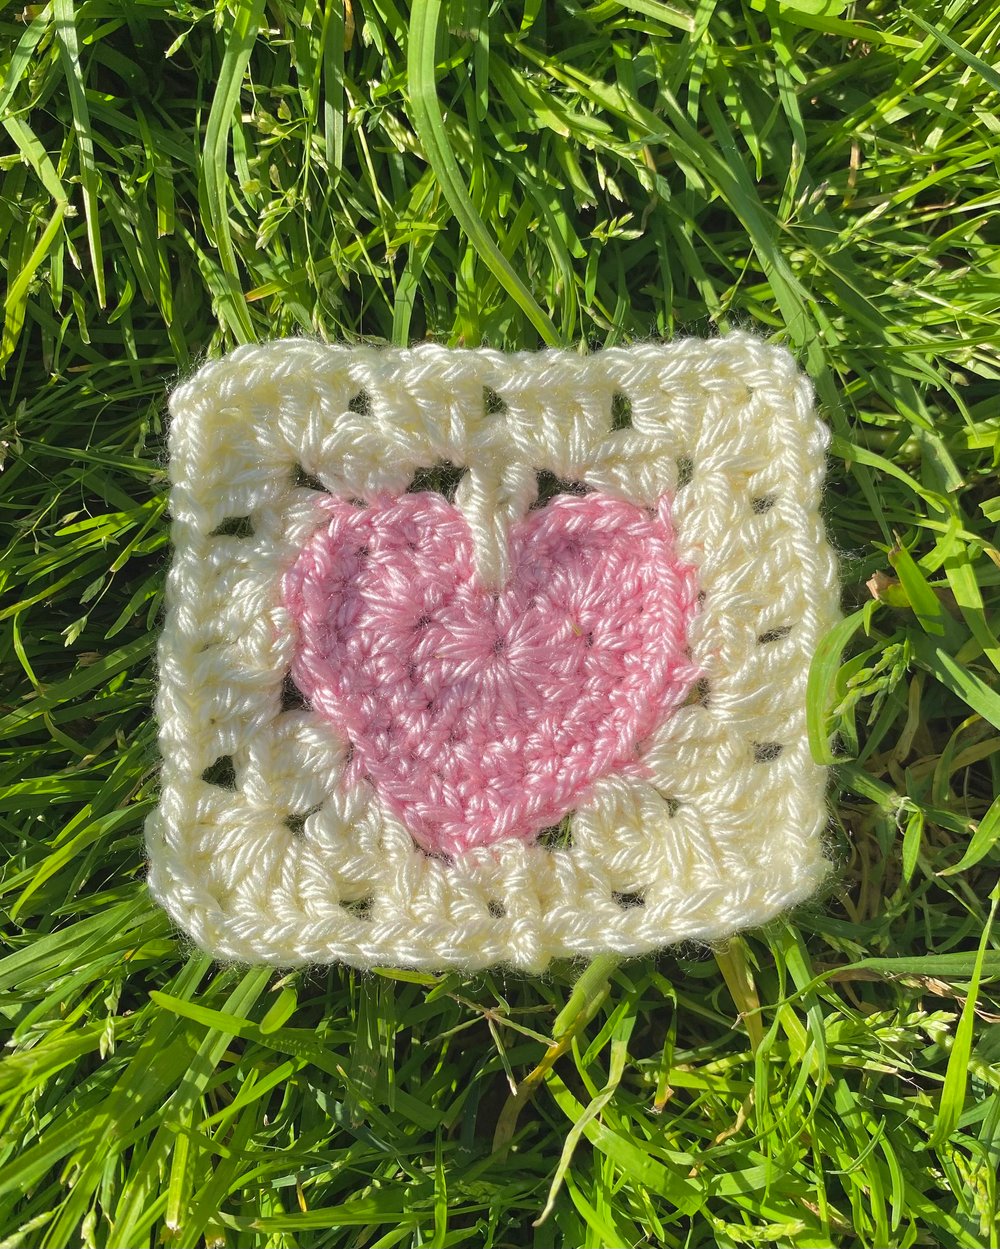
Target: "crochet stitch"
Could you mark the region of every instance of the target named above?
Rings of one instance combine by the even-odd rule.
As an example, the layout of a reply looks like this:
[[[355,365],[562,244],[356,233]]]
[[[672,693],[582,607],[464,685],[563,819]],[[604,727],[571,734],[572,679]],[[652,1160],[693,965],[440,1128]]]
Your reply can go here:
[[[697,591],[691,569],[680,569],[672,557],[668,498],[661,499],[655,519],[633,504],[598,494],[558,497],[514,526],[510,538],[510,576],[502,593],[490,593],[475,576],[471,537],[465,519],[439,495],[421,493],[382,499],[363,509],[327,495],[318,502],[323,521],[284,580],[286,603],[300,637],[291,675],[311,704],[355,750],[343,782],[350,787],[368,777],[382,801],[426,849],[451,854],[512,837],[529,837],[561,819],[594,779],[617,770],[637,775],[636,747],[682,700],[697,672],[683,650]]]
[[[171,396],[172,559],[157,702],[163,763],[161,803],[146,823],[152,892],[200,946],[222,957],[289,965],[311,962],[478,968],[501,962],[536,970],[556,956],[639,953],[684,938],[710,940],[764,921],[810,894],[823,874],[824,770],[811,761],[805,734],[805,679],[812,650],[836,618],[837,572],[817,514],[827,433],[813,412],[810,387],[786,351],[740,333],[716,340],[608,349],[588,356],[560,350],[513,354],[422,345],[408,349],[347,348],[297,340],[247,347],[204,367]],[[453,501],[420,487],[422,471],[444,463],[462,470]]]

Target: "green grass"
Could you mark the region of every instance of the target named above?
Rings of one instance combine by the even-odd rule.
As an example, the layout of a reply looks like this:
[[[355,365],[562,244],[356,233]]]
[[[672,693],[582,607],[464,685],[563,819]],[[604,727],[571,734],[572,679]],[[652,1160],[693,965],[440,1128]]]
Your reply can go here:
[[[999,555],[1000,190],[996,0],[843,5],[839,0],[591,0],[559,4],[424,0],[218,0],[215,9],[183,0],[55,0],[0,12],[0,253],[6,273],[3,332],[0,807],[5,954],[0,961],[0,1245],[3,1249],[390,1246],[996,1246],[1000,1139],[1000,945],[989,923],[1000,861]],[[690,947],[618,966],[598,961],[570,1001],[579,967],[557,966],[547,977],[268,972],[215,966],[185,945],[144,893],[141,825],[157,794],[152,658],[167,552],[163,434],[164,390],[208,353],[277,333],[517,347],[711,333],[735,324],[786,340],[810,372],[835,435],[826,515],[842,556],[847,623],[816,661],[810,707],[817,752],[836,734],[830,843],[839,868],[829,893],[785,920],[712,951]],[[892,579],[876,604],[864,585],[877,572]]]

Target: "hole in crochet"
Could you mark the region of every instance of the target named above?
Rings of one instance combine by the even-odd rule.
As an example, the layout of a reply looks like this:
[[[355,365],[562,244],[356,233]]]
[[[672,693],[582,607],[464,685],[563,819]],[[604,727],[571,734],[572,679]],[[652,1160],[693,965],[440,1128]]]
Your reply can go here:
[[[667,809],[668,816],[672,818],[676,815],[681,805],[681,801],[670,795],[664,793],[660,790],[656,788],[656,792],[664,803]]]
[[[775,496],[769,495],[758,496],[751,499],[751,507],[754,514],[759,515],[763,514],[771,510],[775,504]]]
[[[303,837],[305,822],[310,816],[321,808],[317,805],[302,813],[295,813],[288,815],[284,821],[285,825],[294,836],[299,837]]]
[[[448,461],[440,461],[436,465],[418,469],[408,488],[407,493],[418,493],[428,491],[443,495],[450,502],[454,502],[456,489],[466,470]]]
[[[779,757],[783,750],[783,744],[775,742],[760,742],[754,744],[753,748],[754,754],[754,761],[758,763],[772,762]]]
[[[221,756],[202,772],[202,781],[229,790],[236,790],[236,778],[234,765],[231,756]]]
[[[248,516],[226,518],[211,532],[210,536],[231,536],[243,539],[253,536],[255,532],[252,517]]]
[[[298,487],[329,493],[326,487],[320,479],[316,476],[307,472],[300,463],[296,463],[293,470],[293,484]]]
[[[416,850],[421,854],[423,858],[440,862],[451,867],[454,863],[454,856],[443,851],[436,850],[432,850],[415,843]]]
[[[612,420],[612,428],[616,431],[632,427],[632,405],[628,396],[621,392],[616,392],[612,398],[611,412]]]
[[[488,386],[484,386],[483,391],[483,399],[484,411],[487,416],[502,414],[508,411],[508,406],[505,400],[494,390]]]
[[[613,899],[622,910],[629,910],[639,908],[645,906],[645,898],[643,894],[638,892],[627,892],[613,891],[612,894]]]
[[[348,409],[355,413],[367,416],[371,416],[372,412],[372,405],[370,397],[366,391],[362,390],[351,399],[348,404]]]
[[[694,464],[691,456],[679,456],[676,462],[677,470],[677,488],[678,490],[689,484],[693,478]]]
[[[772,629],[758,635],[757,641],[759,645],[767,645],[776,642],[785,638],[791,633],[791,626],[784,626]]]
[[[280,710],[283,712],[297,710],[305,710],[309,708],[308,701],[294,681],[290,673],[286,673],[282,684],[280,696]]]
[[[573,838],[571,821],[573,812],[557,824],[544,829],[538,834],[537,844],[546,850],[571,849],[573,845]]]
[[[502,901],[495,899],[491,899],[487,904],[487,908],[489,913],[493,918],[498,919],[506,917],[507,913],[506,905]]]
[[[703,677],[698,679],[692,688],[684,705],[689,706],[696,706],[707,707],[710,695],[710,684],[707,678]]]
[[[341,899],[339,905],[345,910],[359,919],[370,920],[374,901],[372,894],[356,899]]]
[[[581,481],[560,478],[548,470],[540,470],[536,473],[537,483],[537,496],[535,501],[532,505],[532,509],[542,508],[556,495],[567,494],[581,496],[591,493],[591,488]]]

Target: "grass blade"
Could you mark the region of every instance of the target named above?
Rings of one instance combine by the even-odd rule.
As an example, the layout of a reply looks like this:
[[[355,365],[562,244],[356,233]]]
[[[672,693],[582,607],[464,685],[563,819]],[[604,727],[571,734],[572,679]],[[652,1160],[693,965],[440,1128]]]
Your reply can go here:
[[[969,1075],[969,1062],[972,1050],[973,1030],[981,975],[1000,895],[1000,890],[994,887],[990,913],[982,934],[965,1001],[950,1053],[933,1132],[929,1143],[931,1148],[942,1145],[955,1132],[963,1111]]]
[[[948,876],[967,871],[981,861],[993,848],[1000,839],[1000,797],[996,797],[986,813],[978,823],[966,849],[960,860],[954,865],[942,869],[941,875]]]
[[[264,12],[264,0],[238,0],[205,131],[204,152],[200,167],[200,190],[206,221],[210,228],[219,256],[223,286],[219,299],[219,313],[227,328],[239,342],[250,342],[256,337],[244,294],[232,236],[229,214],[230,181],[228,170],[230,139],[245,74]]]
[[[866,611],[861,609],[838,622],[819,643],[811,661],[807,685],[807,728],[812,756],[817,763],[832,764],[838,759],[831,746],[828,717],[834,699],[843,651],[865,621]]]
[[[441,11],[441,0],[413,0],[410,22],[411,51],[408,61],[408,82],[415,127],[431,165],[453,212],[486,265],[526,315],[545,344],[557,345],[559,337],[550,319],[538,305],[528,288],[490,236],[467,191],[444,126],[436,86],[436,43]]]
[[[97,171],[88,103],[81,69],[75,10],[73,0],[53,0],[52,8],[56,39],[58,44],[71,104],[83,195],[88,244],[98,305],[103,309],[107,299],[99,216],[99,176]]]

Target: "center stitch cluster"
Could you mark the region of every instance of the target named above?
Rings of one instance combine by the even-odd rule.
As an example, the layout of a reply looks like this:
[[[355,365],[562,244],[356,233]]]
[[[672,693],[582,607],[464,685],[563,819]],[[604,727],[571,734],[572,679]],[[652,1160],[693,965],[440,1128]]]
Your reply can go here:
[[[603,494],[559,495],[511,527],[510,577],[500,592],[489,591],[476,576],[473,539],[464,516],[441,495],[422,492],[378,499],[366,507],[327,494],[318,500],[319,524],[282,581],[283,597],[298,631],[292,677],[313,706],[350,745],[346,783],[368,777],[384,803],[425,850],[448,855],[508,838],[529,839],[560,820],[596,779],[616,771],[640,772],[636,748],[683,701],[698,674],[687,653],[688,628],[698,603],[694,572],[675,558],[668,497],[651,510]]]

